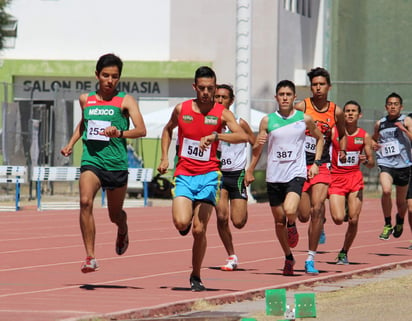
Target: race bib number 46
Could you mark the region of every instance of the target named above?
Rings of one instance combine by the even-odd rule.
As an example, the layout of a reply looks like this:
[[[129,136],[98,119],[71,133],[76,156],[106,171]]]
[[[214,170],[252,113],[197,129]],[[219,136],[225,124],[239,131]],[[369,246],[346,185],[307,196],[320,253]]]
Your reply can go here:
[[[105,128],[111,126],[111,122],[109,121],[93,120],[89,120],[88,123],[87,136],[87,140],[110,141],[110,137],[109,137],[99,134],[103,132]]]
[[[203,151],[200,148],[200,142],[195,140],[192,140],[187,138],[183,138],[183,142],[182,147],[181,156],[197,160],[204,161],[208,161],[210,158],[211,149],[209,148]]]
[[[353,151],[352,152],[348,151],[346,155],[346,162],[344,163],[342,163],[338,156],[338,166],[353,166],[358,165],[359,161],[359,152]]]

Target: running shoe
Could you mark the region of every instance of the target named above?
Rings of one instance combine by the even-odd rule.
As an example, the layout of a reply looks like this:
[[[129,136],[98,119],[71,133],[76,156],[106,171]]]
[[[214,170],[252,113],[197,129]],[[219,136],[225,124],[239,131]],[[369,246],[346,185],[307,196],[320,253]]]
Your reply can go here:
[[[315,270],[314,261],[310,260],[307,261],[305,261],[305,272],[308,274],[319,274],[319,272],[316,268]]]
[[[283,270],[283,275],[286,276],[292,276],[294,275],[294,271],[293,268],[295,264],[295,260],[290,260],[286,259],[285,262]]]
[[[393,235],[395,238],[399,238],[402,234],[403,230],[403,224],[396,224],[394,228],[393,229]]]
[[[323,227],[321,233],[319,240],[319,244],[325,244],[326,242],[326,235]]]
[[[379,239],[386,240],[388,240],[393,231],[393,229],[391,225],[385,225],[382,233],[380,234]]]
[[[192,224],[192,222],[190,222],[188,226],[185,230],[181,231],[179,230],[180,235],[184,236],[188,234],[191,228]]]
[[[198,292],[205,291],[206,289],[201,280],[200,277],[195,276],[191,276],[190,279],[191,290],[194,292]]]
[[[299,239],[299,235],[296,226],[296,224],[293,225],[287,228],[288,244],[290,248],[294,248],[297,246]]]
[[[85,261],[86,262],[82,263],[81,270],[83,273],[87,273],[97,271],[99,268],[99,266],[95,258],[88,256]]]
[[[227,260],[227,264],[223,266],[221,266],[221,270],[226,271],[232,271],[236,270],[236,269],[238,265],[238,259],[236,255],[230,255]]]
[[[345,253],[340,252],[338,255],[336,264],[339,265],[348,265],[349,263],[347,256],[347,254]]]

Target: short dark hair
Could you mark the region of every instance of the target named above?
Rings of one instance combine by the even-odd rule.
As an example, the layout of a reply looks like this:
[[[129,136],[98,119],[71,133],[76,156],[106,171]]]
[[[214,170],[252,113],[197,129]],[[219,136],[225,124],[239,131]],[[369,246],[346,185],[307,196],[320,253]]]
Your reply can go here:
[[[195,77],[194,80],[196,84],[198,78],[214,78],[216,81],[216,75],[214,71],[210,67],[206,66],[202,66],[198,68],[195,73]]]
[[[119,76],[120,76],[122,72],[123,64],[122,60],[117,56],[113,54],[109,53],[109,54],[102,55],[98,60],[96,66],[96,71],[99,75],[102,70],[102,69],[106,67],[117,66],[119,71]]]
[[[229,91],[229,97],[230,99],[234,99],[235,95],[234,96],[234,91],[232,86],[227,84],[221,84],[216,86],[217,89],[225,89]]]
[[[344,104],[343,111],[345,111],[345,107],[348,105],[353,104],[351,105],[356,105],[358,108],[358,112],[361,113],[361,107],[359,103],[357,101],[353,100],[350,100],[348,101]]]
[[[392,93],[388,95],[386,99],[385,104],[387,104],[389,99],[392,98],[398,98],[400,102],[401,106],[403,104],[403,100],[401,96],[395,92],[392,92]]]
[[[331,85],[330,75],[328,71],[325,69],[321,67],[317,67],[312,69],[307,73],[307,75],[311,83],[312,83],[313,78],[320,76],[322,76],[326,78],[328,85]]]
[[[276,87],[276,95],[280,89],[280,88],[285,87],[286,87],[290,88],[293,92],[294,94],[296,93],[296,89],[295,85],[292,81],[288,80],[283,80],[279,82],[278,83]]]

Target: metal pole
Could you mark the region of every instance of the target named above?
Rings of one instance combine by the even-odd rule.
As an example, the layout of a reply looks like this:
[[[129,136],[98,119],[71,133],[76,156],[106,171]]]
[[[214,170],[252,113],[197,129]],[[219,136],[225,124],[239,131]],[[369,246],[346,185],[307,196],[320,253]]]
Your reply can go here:
[[[251,116],[251,42],[252,0],[237,0],[236,50],[236,97],[235,112],[238,118],[242,118],[250,124]],[[249,144],[247,144],[248,151],[247,156],[247,166],[249,165],[251,156],[251,149]],[[250,196],[251,194],[251,188],[249,184],[247,189]],[[249,196],[249,202],[254,202],[253,198]]]
[[[249,122],[251,117],[250,113],[251,91],[251,19],[252,7],[251,0],[237,0],[237,18],[236,65],[236,102],[235,111],[238,117],[240,117]]]

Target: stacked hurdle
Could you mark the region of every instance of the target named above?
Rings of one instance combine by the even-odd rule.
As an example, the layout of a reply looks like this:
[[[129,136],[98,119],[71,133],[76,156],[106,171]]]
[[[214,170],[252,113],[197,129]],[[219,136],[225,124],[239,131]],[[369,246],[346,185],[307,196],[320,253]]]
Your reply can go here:
[[[294,309],[291,309],[287,304],[286,293],[286,289],[271,289],[265,291],[266,309],[266,314],[269,315],[283,316],[286,318],[278,321],[290,320],[294,320],[297,318],[316,318],[316,310],[315,293],[296,293],[294,296]]]
[[[5,211],[13,210],[18,211],[20,208],[20,184],[25,182],[25,176],[28,169],[24,166],[0,166],[0,183],[11,183],[15,184],[15,204],[13,207],[1,205],[0,210]]]

